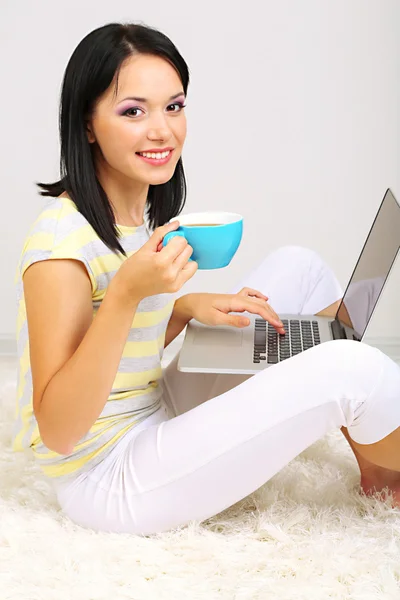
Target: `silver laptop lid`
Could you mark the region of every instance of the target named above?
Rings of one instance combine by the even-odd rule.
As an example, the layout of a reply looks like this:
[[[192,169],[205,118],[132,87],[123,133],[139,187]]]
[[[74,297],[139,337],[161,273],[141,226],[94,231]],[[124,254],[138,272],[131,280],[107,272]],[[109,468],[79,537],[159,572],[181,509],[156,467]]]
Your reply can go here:
[[[399,250],[400,244],[400,206],[389,188],[382,201],[344,295],[335,317],[342,325],[352,327],[358,339],[362,339]]]

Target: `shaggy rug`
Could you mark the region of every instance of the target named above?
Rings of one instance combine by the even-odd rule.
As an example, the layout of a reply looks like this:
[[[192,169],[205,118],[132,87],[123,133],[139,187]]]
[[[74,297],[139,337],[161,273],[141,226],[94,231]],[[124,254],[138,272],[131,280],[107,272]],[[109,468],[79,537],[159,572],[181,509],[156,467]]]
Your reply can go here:
[[[390,508],[390,502],[359,495],[359,467],[340,430],[330,433],[307,449],[253,494],[207,521],[156,536],[140,537],[129,535],[97,533],[75,525],[60,512],[52,489],[29,455],[14,454],[10,447],[16,385],[16,359],[1,357],[0,363],[0,600],[194,600],[198,599],[217,600],[315,600],[400,600],[400,511]],[[165,365],[171,358],[171,354],[165,357]]]

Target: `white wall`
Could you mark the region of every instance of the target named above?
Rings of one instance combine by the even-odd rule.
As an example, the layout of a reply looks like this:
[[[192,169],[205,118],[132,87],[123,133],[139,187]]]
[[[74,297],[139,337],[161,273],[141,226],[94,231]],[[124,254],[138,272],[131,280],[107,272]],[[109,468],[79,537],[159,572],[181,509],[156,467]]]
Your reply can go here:
[[[237,1],[168,2],[157,0],[145,3],[70,0],[66,2],[3,0],[0,7],[1,133],[2,217],[0,225],[0,339],[14,335],[16,311],[14,275],[24,237],[45,202],[35,190],[34,181],[51,181],[58,177],[58,103],[62,76],[71,53],[82,38],[94,28],[112,21],[135,21],[158,27],[172,39],[189,64],[192,79],[187,99],[188,135],[183,156],[189,191],[185,212],[212,209],[242,212],[245,223],[243,243],[228,269],[197,273],[181,292],[201,291],[226,292],[270,250],[282,244],[302,244],[316,249],[334,268],[341,283],[345,285],[386,188],[390,186],[400,200],[400,82],[400,3],[396,0],[368,0]],[[397,260],[395,272],[369,332],[377,336],[400,336],[400,266]]]

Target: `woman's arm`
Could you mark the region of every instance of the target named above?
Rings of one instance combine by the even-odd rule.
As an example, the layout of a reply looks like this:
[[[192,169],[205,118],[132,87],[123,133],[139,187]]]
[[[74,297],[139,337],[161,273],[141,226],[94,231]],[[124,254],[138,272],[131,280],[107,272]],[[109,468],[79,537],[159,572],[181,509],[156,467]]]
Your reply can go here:
[[[33,387],[33,408],[43,443],[50,449],[61,454],[70,454],[75,444],[86,434],[101,413],[111,391],[126,341],[139,301],[122,297],[117,286],[111,282],[94,320],[90,281],[84,266],[77,260],[60,260],[36,262],[28,268],[24,276],[24,291],[27,314]]]
[[[165,349],[183,330],[191,319],[192,318],[190,306],[190,298],[191,294],[187,294],[182,296],[175,301],[174,308],[167,327],[164,346]]]

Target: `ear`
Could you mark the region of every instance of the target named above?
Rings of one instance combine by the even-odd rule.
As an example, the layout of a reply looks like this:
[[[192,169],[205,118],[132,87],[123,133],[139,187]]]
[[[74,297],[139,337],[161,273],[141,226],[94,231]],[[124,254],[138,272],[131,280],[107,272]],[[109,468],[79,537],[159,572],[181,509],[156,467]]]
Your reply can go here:
[[[92,130],[92,128],[89,121],[86,121],[86,127],[87,135],[89,143],[94,143],[96,140]]]

